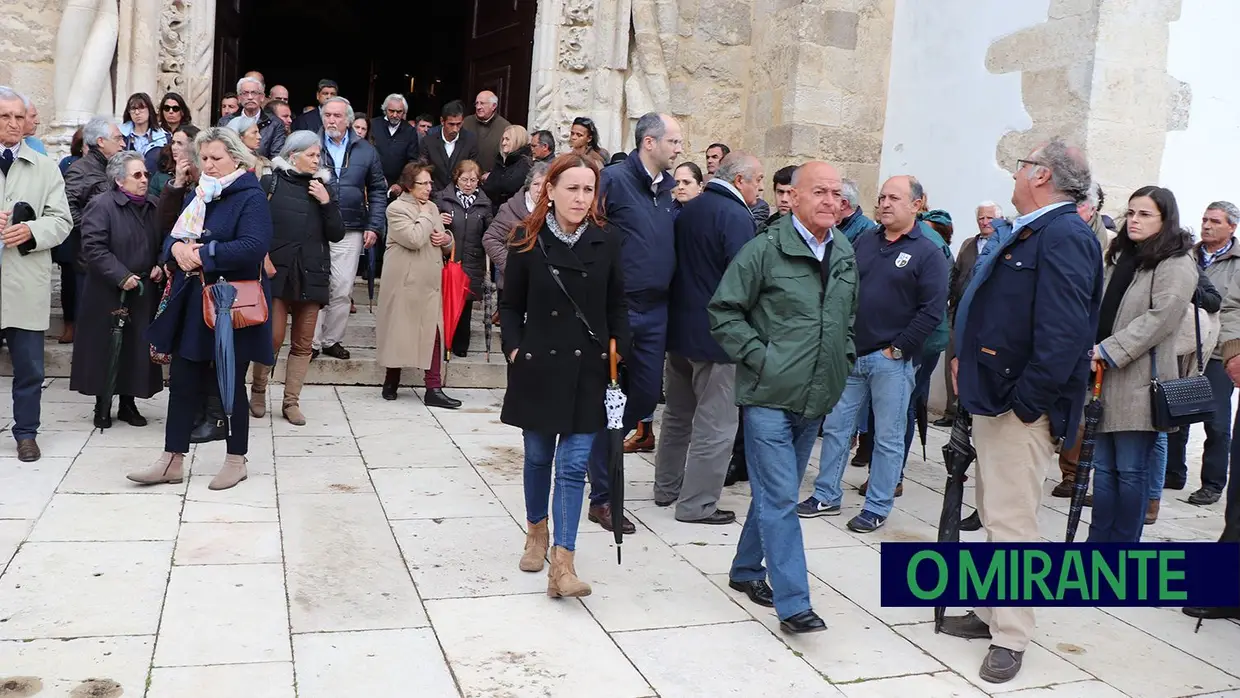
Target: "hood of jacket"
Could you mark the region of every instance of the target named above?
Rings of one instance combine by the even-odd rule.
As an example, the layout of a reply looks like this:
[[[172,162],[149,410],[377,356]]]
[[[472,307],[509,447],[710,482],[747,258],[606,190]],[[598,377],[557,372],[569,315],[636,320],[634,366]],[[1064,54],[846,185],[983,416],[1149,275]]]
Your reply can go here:
[[[284,173],[293,177],[310,178],[317,179],[325,184],[330,183],[332,172],[325,168],[321,168],[312,175],[298,171],[290,162],[278,156],[271,161],[272,168],[276,171]]]

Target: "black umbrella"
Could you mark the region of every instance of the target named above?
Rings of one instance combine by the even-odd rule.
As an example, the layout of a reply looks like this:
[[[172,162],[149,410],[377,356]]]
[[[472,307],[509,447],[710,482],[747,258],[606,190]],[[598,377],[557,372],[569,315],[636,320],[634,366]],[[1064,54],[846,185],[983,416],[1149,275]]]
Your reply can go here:
[[[927,457],[926,451],[928,422],[928,413],[927,400],[925,396],[919,396],[915,405],[915,419],[923,455],[923,463]]]
[[[618,355],[616,349],[616,342],[614,338],[610,340],[610,382],[605,393],[605,406],[607,418],[608,440],[609,501],[611,512],[611,523],[617,550],[617,563],[621,563],[621,547],[623,535],[624,491],[624,440],[626,432],[623,421],[627,397],[620,388],[618,376]]]
[[[943,446],[942,450],[948,475],[946,484],[937,540],[941,543],[958,543],[960,539],[960,527],[966,470],[976,457],[976,451],[971,442],[971,417],[962,407],[958,407],[955,419],[948,443]],[[934,610],[935,632],[940,632],[946,608],[938,605]]]
[[[1098,362],[1095,370],[1093,392],[1089,403],[1084,410],[1084,428],[1079,459],[1075,472],[1073,489],[1071,495],[1065,541],[1069,543],[1073,542],[1078,528],[1092,473],[1096,434],[1103,411],[1103,407],[1100,397],[1104,371],[1102,362]]]
[[[129,291],[122,288],[119,294],[119,308],[111,312],[112,316],[109,339],[109,354],[104,393],[100,396],[106,405],[110,405],[114,394],[119,371],[120,356],[123,342],[123,332],[129,318],[129,310],[125,302]],[[140,278],[138,284],[134,289],[140,296],[143,292],[143,284]]]

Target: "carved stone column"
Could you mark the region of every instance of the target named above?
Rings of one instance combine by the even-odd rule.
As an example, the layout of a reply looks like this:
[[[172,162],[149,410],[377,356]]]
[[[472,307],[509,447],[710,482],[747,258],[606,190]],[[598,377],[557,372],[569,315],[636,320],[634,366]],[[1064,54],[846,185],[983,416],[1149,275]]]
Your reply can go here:
[[[195,123],[200,125],[210,125],[214,68],[214,56],[216,9],[216,0],[165,0],[171,6],[181,6],[188,29],[182,28],[180,33],[184,43],[181,72],[184,82],[182,95],[186,98]],[[173,23],[170,17],[169,26]]]
[[[54,63],[55,68],[54,87],[55,115],[52,121],[52,132],[46,140],[55,150],[68,145],[75,129],[97,113],[110,113],[114,104],[110,71],[115,55],[119,26],[119,14],[116,0],[67,0],[57,34]]]
[[[157,82],[161,7],[164,0],[120,0],[119,28],[117,50],[115,104],[113,112],[123,115],[129,95],[138,92],[151,93],[152,100],[157,103],[161,96],[157,91]],[[152,115],[153,122],[158,115]]]

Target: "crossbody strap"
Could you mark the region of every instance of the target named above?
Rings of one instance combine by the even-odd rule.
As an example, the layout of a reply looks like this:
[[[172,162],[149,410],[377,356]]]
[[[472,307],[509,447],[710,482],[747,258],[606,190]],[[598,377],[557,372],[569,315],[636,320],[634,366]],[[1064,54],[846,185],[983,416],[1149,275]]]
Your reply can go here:
[[[1192,293],[1193,317],[1195,327],[1196,343],[1196,351],[1198,375],[1204,375],[1203,346],[1200,323],[1199,306],[1196,290]],[[1156,346],[1151,349],[1151,382],[1158,382],[1156,360]],[[1151,278],[1150,301],[1150,308],[1153,309],[1153,278]]]
[[[591,340],[601,347],[604,347],[601,341],[594,331],[575,300],[567,290],[559,276],[558,272],[548,260],[547,265],[550,271],[553,280],[569,301],[573,308],[575,314],[586,330]],[[537,243],[546,260],[548,256],[542,236],[537,236]]]

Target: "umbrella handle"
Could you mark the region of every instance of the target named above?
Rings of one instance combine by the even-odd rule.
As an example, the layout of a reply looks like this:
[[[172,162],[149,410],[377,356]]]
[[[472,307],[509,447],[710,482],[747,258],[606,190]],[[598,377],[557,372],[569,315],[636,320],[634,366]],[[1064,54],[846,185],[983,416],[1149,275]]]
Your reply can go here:
[[[615,337],[610,339],[609,350],[610,376],[612,382],[617,382],[618,378],[618,357]]]
[[[1098,362],[1095,368],[1094,377],[1094,385],[1092,393],[1093,400],[1099,400],[1102,386],[1104,371],[1104,362]]]

